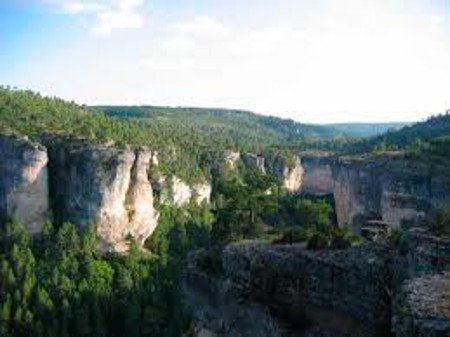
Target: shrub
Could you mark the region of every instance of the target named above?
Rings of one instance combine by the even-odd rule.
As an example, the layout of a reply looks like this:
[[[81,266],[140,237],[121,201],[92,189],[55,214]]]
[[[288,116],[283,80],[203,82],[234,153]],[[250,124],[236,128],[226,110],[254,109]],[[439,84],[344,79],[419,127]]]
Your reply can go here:
[[[450,211],[449,211],[442,206],[435,209],[431,216],[430,227],[431,230],[434,234],[439,235],[450,235]]]
[[[308,234],[306,229],[297,227],[295,228],[289,228],[282,233],[281,237],[278,238],[273,241],[275,243],[282,243],[289,244],[301,242],[305,242],[308,238]]]
[[[359,236],[352,234],[348,227],[342,227],[338,228],[333,228],[331,231],[331,241],[330,248],[335,249],[345,249],[360,244],[361,240]]]
[[[322,233],[319,232],[315,232],[309,239],[307,243],[307,248],[312,250],[316,250],[328,248],[329,246],[329,241],[327,237],[327,236]]]

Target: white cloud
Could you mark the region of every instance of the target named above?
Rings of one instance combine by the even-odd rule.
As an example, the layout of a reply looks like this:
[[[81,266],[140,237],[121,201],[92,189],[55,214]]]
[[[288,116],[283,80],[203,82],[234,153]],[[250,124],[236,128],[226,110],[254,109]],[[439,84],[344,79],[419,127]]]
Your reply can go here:
[[[88,18],[91,31],[95,34],[100,35],[107,35],[111,34],[113,30],[135,28],[141,28],[144,24],[144,19],[141,10],[146,0],[41,0],[47,5],[65,14],[85,16]]]

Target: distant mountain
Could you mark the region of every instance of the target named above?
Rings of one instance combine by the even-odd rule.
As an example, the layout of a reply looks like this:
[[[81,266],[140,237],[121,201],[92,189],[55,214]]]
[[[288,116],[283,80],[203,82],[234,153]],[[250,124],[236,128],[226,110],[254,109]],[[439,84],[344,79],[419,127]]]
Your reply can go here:
[[[402,122],[392,122],[390,123],[345,123],[329,124],[325,124],[325,126],[333,128],[337,133],[342,133],[342,135],[358,137],[368,137],[375,136],[391,131],[395,131],[414,123]]]

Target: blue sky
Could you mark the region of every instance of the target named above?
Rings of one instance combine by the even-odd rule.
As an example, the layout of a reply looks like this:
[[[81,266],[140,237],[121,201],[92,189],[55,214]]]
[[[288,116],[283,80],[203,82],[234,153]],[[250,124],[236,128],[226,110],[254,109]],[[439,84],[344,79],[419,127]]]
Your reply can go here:
[[[142,104],[208,106],[248,109],[307,122],[319,122],[419,120],[450,108],[450,0],[220,0],[0,0],[0,84],[35,90],[85,104]]]

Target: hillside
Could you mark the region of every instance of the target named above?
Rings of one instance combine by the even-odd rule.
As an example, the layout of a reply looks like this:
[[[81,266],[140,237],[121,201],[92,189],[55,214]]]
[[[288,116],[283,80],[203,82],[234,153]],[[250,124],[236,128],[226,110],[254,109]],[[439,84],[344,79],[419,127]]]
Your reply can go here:
[[[428,150],[430,147],[436,149],[436,145],[442,148],[448,141],[450,134],[450,114],[441,114],[433,116],[424,121],[407,126],[395,131],[390,131],[372,138],[360,140],[352,144],[346,146],[345,151],[351,153],[364,153],[373,151],[396,150],[418,148]]]
[[[131,119],[153,123],[157,123],[166,126],[177,126],[192,129],[199,131],[211,140],[209,136],[220,137],[225,137],[238,144],[262,144],[287,143],[307,139],[329,139],[339,135],[330,127],[299,123],[292,120],[260,115],[247,111],[238,110],[180,107],[138,106],[96,106],[94,110],[101,111],[111,117]]]
[[[413,123],[401,122],[393,122],[389,123],[344,123],[330,124],[326,124],[326,126],[331,128],[338,132],[342,133],[344,135],[358,137],[367,137],[376,136],[385,133],[389,131],[395,131],[412,124]]]

